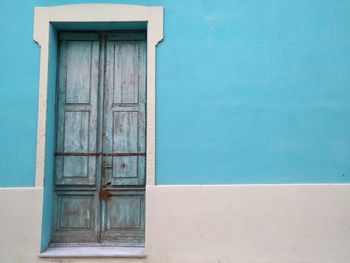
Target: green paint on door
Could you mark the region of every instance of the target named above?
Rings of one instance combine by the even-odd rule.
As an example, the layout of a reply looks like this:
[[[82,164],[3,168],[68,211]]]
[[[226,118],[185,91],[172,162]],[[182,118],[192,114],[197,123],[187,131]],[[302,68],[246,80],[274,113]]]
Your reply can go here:
[[[146,114],[146,35],[142,32],[124,32],[70,33],[60,33],[59,44],[59,67],[57,97],[57,118],[55,195],[54,224],[52,243],[103,243],[113,245],[144,245],[144,203],[145,181],[145,136]]]

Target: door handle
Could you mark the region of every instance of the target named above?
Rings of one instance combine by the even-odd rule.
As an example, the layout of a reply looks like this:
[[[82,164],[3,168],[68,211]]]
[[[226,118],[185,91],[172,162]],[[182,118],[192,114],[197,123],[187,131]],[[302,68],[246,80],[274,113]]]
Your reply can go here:
[[[105,200],[109,200],[109,193],[107,189],[106,191],[106,187],[107,187],[112,184],[111,183],[106,177],[106,169],[111,169],[113,168],[111,164],[109,163],[103,162],[102,165],[102,188],[100,192],[100,199]]]
[[[102,175],[104,178],[105,174],[106,169],[112,169],[112,165],[109,163],[103,162],[102,165]]]
[[[111,200],[112,194],[105,188],[107,187],[112,184],[110,183],[112,182],[108,182],[103,184],[100,190],[99,195],[100,200],[104,201],[108,201]],[[106,169],[112,169],[112,165],[109,163],[103,162],[102,165],[102,175],[105,181],[105,173]]]
[[[103,162],[102,167],[104,169],[112,169],[112,165],[108,163]]]

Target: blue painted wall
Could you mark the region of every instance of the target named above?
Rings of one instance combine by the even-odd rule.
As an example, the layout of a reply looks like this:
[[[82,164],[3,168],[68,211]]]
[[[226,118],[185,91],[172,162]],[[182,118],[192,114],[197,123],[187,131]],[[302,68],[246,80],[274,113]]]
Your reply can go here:
[[[56,114],[55,110],[56,108],[55,101],[56,89],[57,57],[57,50],[58,52],[57,43],[58,40],[57,35],[57,30],[52,26],[50,26],[50,38],[52,41],[49,48],[49,65],[48,88],[47,118],[47,129],[46,152],[45,167],[44,190],[44,196],[42,222],[42,228],[41,251],[44,251],[47,247],[51,239],[52,221],[53,213],[54,191],[53,192],[54,180],[54,164],[55,138]]]
[[[350,2],[343,0],[262,0],[183,1],[165,0],[104,1],[102,2],[155,5],[162,5],[165,9],[165,38],[157,49],[157,184],[287,183],[321,183],[350,182]],[[0,186],[34,186],[39,66],[39,47],[32,41],[34,6],[43,6],[93,2],[98,3],[103,1],[33,0],[2,0],[0,4],[0,73]]]

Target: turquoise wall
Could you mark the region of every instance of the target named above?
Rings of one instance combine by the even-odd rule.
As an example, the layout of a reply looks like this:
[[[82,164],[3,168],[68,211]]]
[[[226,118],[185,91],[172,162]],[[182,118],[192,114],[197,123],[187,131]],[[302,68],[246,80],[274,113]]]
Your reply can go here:
[[[162,5],[165,9],[164,41],[157,47],[157,184],[164,184],[282,183],[350,183],[350,177],[350,1],[340,0],[229,0],[214,1],[210,0],[140,0],[128,1],[104,1],[102,2],[155,5]],[[98,3],[103,1],[33,0],[2,0],[0,4],[0,164],[0,187],[34,186],[40,48],[33,42],[33,27],[34,7],[78,3]]]
[[[41,250],[44,251],[47,247],[51,239],[52,222],[53,212],[54,193],[53,189],[54,183],[54,169],[55,135],[56,137],[55,128],[56,121],[55,102],[56,89],[57,57],[57,42],[58,40],[57,35],[57,31],[54,27],[50,26],[50,38],[52,41],[50,45],[49,54],[49,65],[48,88],[47,118],[47,129],[46,152],[45,167],[44,190],[44,196],[42,222],[42,229]]]

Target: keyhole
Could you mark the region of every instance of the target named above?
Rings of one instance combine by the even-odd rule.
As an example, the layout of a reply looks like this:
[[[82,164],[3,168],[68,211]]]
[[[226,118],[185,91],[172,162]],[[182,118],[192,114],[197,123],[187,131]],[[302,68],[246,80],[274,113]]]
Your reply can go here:
[[[123,169],[127,167],[128,166],[124,163],[123,163],[119,166]]]

